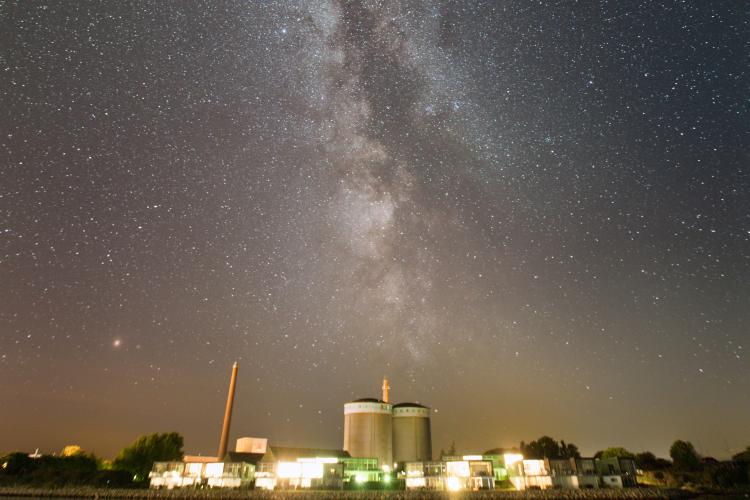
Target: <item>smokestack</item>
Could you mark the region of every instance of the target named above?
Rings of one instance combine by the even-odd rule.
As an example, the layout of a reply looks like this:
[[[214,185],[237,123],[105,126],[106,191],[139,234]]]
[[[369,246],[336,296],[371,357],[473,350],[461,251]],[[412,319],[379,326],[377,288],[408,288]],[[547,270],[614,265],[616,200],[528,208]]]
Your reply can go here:
[[[383,380],[382,391],[382,400],[387,403],[389,402],[389,393],[390,387],[388,383],[388,380],[385,376]]]
[[[238,363],[234,362],[232,369],[226,405],[222,430],[217,457],[217,461],[222,461],[227,451],[232,413],[235,391],[238,368]]]

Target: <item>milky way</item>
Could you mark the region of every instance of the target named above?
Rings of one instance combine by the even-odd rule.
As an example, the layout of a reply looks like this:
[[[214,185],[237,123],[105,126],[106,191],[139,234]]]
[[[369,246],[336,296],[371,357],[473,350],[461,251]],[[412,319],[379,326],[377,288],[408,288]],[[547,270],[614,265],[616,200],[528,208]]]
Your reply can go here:
[[[264,435],[279,444],[340,447],[343,402],[377,393],[381,376],[389,375],[396,400],[417,400],[432,407],[436,451],[454,441],[461,451],[479,452],[548,434],[577,443],[586,454],[611,444],[663,453],[676,438],[690,439],[701,452],[724,457],[747,446],[750,297],[750,207],[748,89],[750,14],[737,2],[498,2],[319,1],[277,2],[0,2],[0,169],[0,400],[9,425],[0,425],[0,447],[55,450],[73,442],[107,455],[143,433],[174,429],[185,434],[188,451],[210,453],[215,445],[230,365],[241,361],[234,435]]]

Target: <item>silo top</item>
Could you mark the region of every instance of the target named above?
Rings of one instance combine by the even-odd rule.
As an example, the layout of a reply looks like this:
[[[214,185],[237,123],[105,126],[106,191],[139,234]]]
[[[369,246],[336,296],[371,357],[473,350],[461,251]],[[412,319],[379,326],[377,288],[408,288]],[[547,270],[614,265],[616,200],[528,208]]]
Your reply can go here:
[[[373,398],[362,398],[351,401],[353,402],[370,402],[381,403],[385,403],[385,401],[379,399]]]
[[[429,408],[423,405],[416,403],[400,403],[393,406],[393,417],[418,417],[429,418]]]
[[[425,406],[417,403],[407,402],[403,402],[405,403],[400,403],[393,405],[393,408],[399,408],[404,407],[404,408],[408,407],[419,408],[429,408]]]
[[[381,400],[373,398],[363,398],[344,404],[344,414],[362,413],[391,414],[392,410],[392,405]]]

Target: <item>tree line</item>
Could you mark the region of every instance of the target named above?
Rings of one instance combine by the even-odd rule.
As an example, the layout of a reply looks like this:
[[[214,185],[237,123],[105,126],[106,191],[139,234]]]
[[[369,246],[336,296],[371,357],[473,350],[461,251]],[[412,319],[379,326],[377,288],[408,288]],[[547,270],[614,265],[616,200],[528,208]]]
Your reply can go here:
[[[35,459],[27,453],[16,452],[7,454],[0,459],[0,486],[29,486],[42,488],[76,486],[113,487],[123,488],[144,486],[148,484],[148,475],[154,462],[183,460],[183,438],[179,433],[156,433],[140,437],[131,445],[124,448],[111,462],[86,452],[76,445],[67,446],[57,455],[44,455]]]

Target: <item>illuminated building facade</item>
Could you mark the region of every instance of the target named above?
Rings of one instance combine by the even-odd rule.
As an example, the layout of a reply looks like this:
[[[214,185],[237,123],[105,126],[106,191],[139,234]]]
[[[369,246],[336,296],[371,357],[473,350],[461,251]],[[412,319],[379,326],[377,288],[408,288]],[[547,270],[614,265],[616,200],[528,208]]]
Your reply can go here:
[[[442,461],[431,461],[429,462],[407,462],[404,467],[405,485],[406,489],[420,489],[445,490],[446,467],[446,463]]]
[[[304,488],[327,489],[340,489],[349,484],[359,484],[364,485],[386,481],[391,477],[380,468],[378,459],[373,457],[351,458],[347,452],[341,450],[271,446],[262,447],[258,438],[239,438],[237,448],[253,449],[260,451],[265,449],[265,453],[237,452],[229,452],[226,457],[235,460],[244,460],[255,464],[255,487],[263,489],[297,489]]]
[[[494,489],[496,477],[506,477],[505,470],[495,456],[471,455],[463,456],[447,456],[437,462],[409,462],[404,465],[405,485],[407,489],[425,489],[454,491],[465,490],[485,490]]]
[[[374,458],[359,458],[350,457],[338,459],[344,466],[344,483],[357,483],[362,484],[380,482],[385,478],[386,473],[380,468],[378,459]]]
[[[597,470],[605,486],[618,488],[627,487],[632,487],[637,485],[636,474],[636,466],[635,461],[631,458],[624,458],[612,457],[614,458],[600,459],[596,460],[596,464]]]
[[[250,487],[255,479],[255,468],[252,464],[241,462],[155,462],[149,475],[150,487],[171,489],[185,487],[237,488]]]
[[[407,489],[460,490],[492,489],[495,483],[509,481],[518,490],[555,488],[562,489],[597,488],[601,487],[616,488],[637,486],[635,479],[635,462],[631,459],[607,459],[581,458],[559,459],[527,459],[518,453],[446,456],[437,462],[407,462],[404,469],[405,485]]]
[[[255,487],[259,489],[297,489],[304,488],[327,489],[341,489],[343,485],[343,464],[339,463],[338,458],[332,457],[316,457],[314,458],[298,458],[294,461],[265,462],[259,467],[256,477]]]
[[[568,489],[584,488],[591,489],[599,487],[599,477],[596,470],[596,459],[592,458],[563,458],[561,459],[548,459],[547,462],[549,471],[552,478],[552,483],[555,488]]]

